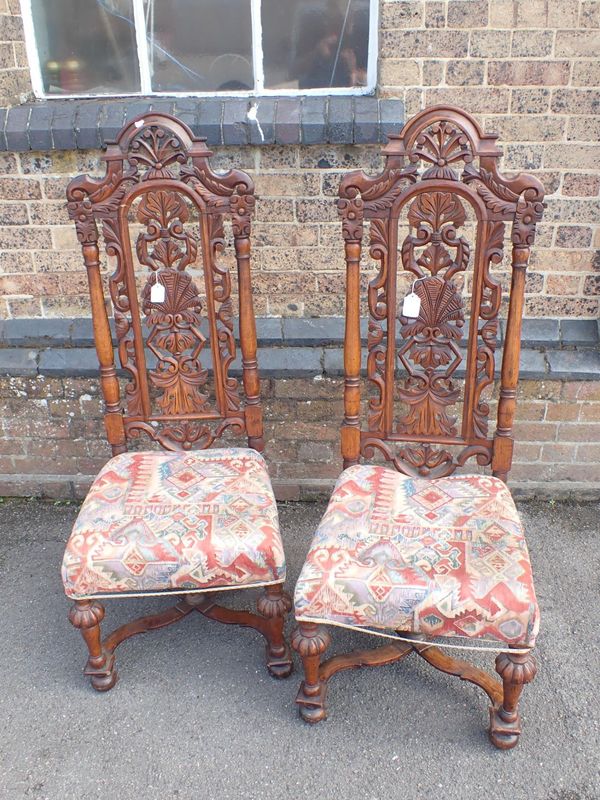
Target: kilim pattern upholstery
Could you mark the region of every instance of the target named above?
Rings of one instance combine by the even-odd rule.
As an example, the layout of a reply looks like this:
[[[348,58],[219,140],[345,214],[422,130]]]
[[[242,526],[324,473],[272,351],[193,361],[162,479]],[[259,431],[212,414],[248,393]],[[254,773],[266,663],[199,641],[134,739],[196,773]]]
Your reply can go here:
[[[108,594],[245,587],[281,582],[285,579],[285,562],[275,501],[264,460],[261,455],[250,449],[232,448],[190,452],[128,452],[112,458],[97,476],[81,509],[65,552],[62,573],[66,595],[77,599]]]
[[[295,607],[298,620],[433,636],[477,638],[533,646],[539,625],[539,617],[528,552],[521,522],[507,486],[497,478],[475,475],[452,476],[433,480],[411,478],[381,466],[358,465],[344,471],[338,481],[327,510],[316,533],[296,588]]]

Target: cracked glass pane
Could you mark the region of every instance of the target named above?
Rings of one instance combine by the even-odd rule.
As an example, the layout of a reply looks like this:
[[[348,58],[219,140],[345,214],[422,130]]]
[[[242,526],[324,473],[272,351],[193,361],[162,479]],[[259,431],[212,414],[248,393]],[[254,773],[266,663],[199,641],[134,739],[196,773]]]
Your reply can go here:
[[[174,0],[159,2],[144,0],[152,87],[152,91],[192,91],[196,92],[252,90],[254,86],[251,9],[250,0]]]
[[[133,14],[132,0],[32,0],[32,14],[44,88],[47,94],[97,95],[136,92],[140,90],[140,82]]]

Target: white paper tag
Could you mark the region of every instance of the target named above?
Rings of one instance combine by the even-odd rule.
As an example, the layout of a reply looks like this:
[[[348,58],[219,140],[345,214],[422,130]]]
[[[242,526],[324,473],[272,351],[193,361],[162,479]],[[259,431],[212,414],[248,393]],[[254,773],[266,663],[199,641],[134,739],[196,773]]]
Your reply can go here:
[[[150,299],[151,303],[155,303],[159,304],[165,301],[165,288],[163,284],[157,280],[152,286],[150,293]]]
[[[415,292],[411,292],[404,298],[402,310],[402,315],[409,318],[417,318],[419,315],[421,302],[419,297]]]

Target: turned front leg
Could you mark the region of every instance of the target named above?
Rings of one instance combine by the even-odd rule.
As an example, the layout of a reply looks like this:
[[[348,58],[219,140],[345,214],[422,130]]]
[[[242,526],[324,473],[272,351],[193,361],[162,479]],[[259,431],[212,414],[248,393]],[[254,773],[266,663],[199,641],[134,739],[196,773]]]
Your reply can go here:
[[[517,654],[506,652],[498,655],[496,659],[496,670],[502,679],[503,685],[503,701],[490,709],[490,726],[489,733],[492,743],[500,749],[509,749],[515,747],[518,742],[521,731],[520,717],[518,709],[518,704],[524,685],[533,681],[537,672],[537,663],[531,652]]]
[[[285,618],[292,605],[290,596],[283,591],[282,584],[266,587],[264,592],[257,601],[257,611],[269,621],[267,640],[267,668],[272,677],[281,678],[289,677],[293,669],[293,662],[290,650],[284,636],[284,628]]]
[[[319,671],[321,657],[331,642],[331,636],[325,628],[314,623],[300,622],[292,636],[292,645],[302,659],[305,677],[300,686],[296,701],[299,707],[299,713],[303,720],[310,723],[316,723],[326,718],[327,714],[325,702],[327,683],[321,679]]]
[[[112,688],[117,680],[117,675],[114,665],[115,656],[102,645],[100,624],[106,613],[101,603],[96,600],[77,600],[69,611],[69,619],[73,626],[80,630],[88,649],[89,656],[83,673],[89,677],[93,688],[99,691],[106,691]]]

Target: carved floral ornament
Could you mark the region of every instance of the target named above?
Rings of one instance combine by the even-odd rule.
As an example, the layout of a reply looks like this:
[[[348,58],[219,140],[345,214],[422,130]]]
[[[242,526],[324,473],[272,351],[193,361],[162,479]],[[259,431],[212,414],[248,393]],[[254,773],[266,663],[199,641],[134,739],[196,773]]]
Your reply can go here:
[[[165,179],[171,179],[175,177],[172,167],[177,163],[182,164],[187,160],[187,153],[178,137],[160,125],[151,125],[141,128],[140,132],[131,139],[127,153],[127,161],[138,170],[145,170],[142,180]]]
[[[422,180],[431,179],[459,180],[458,174],[450,165],[461,161],[469,165],[473,160],[473,155],[469,139],[465,133],[447,121],[441,121],[433,124],[417,136],[413,149],[409,152],[409,161],[414,164],[421,160],[432,165],[421,174]]]
[[[418,195],[410,205],[408,213],[408,222],[416,231],[416,236],[407,236],[401,248],[403,267],[420,278],[429,273],[434,276],[444,270],[444,280],[449,280],[456,272],[465,270],[469,260],[470,248],[469,243],[463,237],[457,238],[457,229],[464,224],[466,217],[463,205],[459,197],[448,192],[425,192]],[[416,259],[415,252],[417,248],[426,248]],[[456,250],[455,259],[450,256],[448,247]]]
[[[338,208],[342,221],[343,236],[346,241],[360,241],[363,234],[363,225],[364,203],[361,197],[355,194],[355,196],[338,200]]]
[[[543,189],[535,179],[524,176],[506,179],[496,171],[500,152],[493,135],[483,134],[473,119],[453,109],[445,120],[441,106],[437,120],[434,109],[423,112],[407,125],[401,136],[392,137],[385,149],[386,168],[374,178],[357,170],[342,179],[338,204],[345,239],[361,240],[363,216],[370,226],[370,253],[380,267],[368,287],[369,315],[367,373],[371,389],[366,430],[360,432],[361,452],[370,458],[377,449],[401,471],[431,477],[446,475],[472,457],[482,465],[491,461],[493,443],[488,437],[489,404],[484,397],[485,389],[494,381],[496,344],[501,297],[500,282],[491,274],[491,267],[502,262],[506,221],[512,224],[513,268],[524,267],[543,208]],[[396,296],[398,261],[404,271],[412,274],[420,305],[416,318],[402,317],[402,299]],[[469,271],[471,335],[468,342],[464,337],[465,313],[461,282],[455,276]],[[389,238],[402,217],[411,228],[398,246],[391,247]],[[464,392],[455,379],[463,360],[463,349],[473,351],[467,360]],[[474,238],[458,232],[467,222],[467,208],[476,219]],[[462,406],[461,425],[451,408],[460,402]],[[402,383],[394,395],[394,382],[398,372]],[[399,398],[404,408],[398,413],[394,397]],[[454,455],[447,447],[460,448]],[[522,257],[513,255],[522,247]],[[394,359],[387,357],[393,347]],[[356,424],[348,417],[348,427]]]

